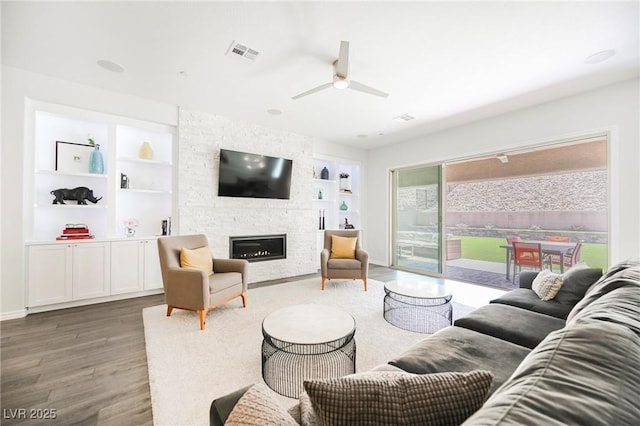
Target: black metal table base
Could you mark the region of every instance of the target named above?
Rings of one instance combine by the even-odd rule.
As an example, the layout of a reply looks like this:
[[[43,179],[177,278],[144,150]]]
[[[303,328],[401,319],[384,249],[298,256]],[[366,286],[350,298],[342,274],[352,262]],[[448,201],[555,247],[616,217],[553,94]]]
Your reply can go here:
[[[398,294],[387,290],[384,300],[384,317],[386,321],[393,325],[406,330],[421,333],[426,333],[430,334],[452,324],[452,307],[450,302],[452,297],[448,296],[436,298],[419,298]]]
[[[265,382],[271,389],[280,394],[292,398],[297,398],[304,391],[303,384],[304,380],[310,380],[344,376],[355,372],[356,346],[354,336],[355,329],[353,333],[334,341],[316,344],[293,344],[276,339],[263,332],[264,339],[262,345],[262,375]]]

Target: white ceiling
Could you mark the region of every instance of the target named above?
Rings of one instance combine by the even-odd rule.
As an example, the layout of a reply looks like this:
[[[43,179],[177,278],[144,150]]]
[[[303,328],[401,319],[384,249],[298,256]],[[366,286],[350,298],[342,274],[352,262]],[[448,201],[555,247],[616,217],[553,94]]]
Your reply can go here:
[[[638,76],[639,72],[639,2],[452,2],[153,2],[2,2],[2,64],[133,95],[368,149]],[[386,99],[350,90],[328,89],[295,101],[292,96],[330,81],[341,39],[350,41],[350,77],[391,94]],[[261,53],[255,62],[225,55],[233,39]],[[618,53],[606,62],[588,65],[583,62],[588,55],[611,48]],[[102,58],[124,66],[124,73],[108,72],[95,63]],[[407,113],[417,118],[401,124],[392,118]],[[268,109],[279,109],[282,115],[267,114]]]

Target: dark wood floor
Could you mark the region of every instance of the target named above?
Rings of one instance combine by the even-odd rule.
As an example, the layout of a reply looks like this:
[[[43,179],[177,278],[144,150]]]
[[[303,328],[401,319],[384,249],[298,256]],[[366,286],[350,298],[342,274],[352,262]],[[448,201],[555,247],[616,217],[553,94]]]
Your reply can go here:
[[[0,322],[1,398],[2,416],[1,425],[23,425],[36,424],[59,425],[153,425],[142,315],[142,309],[164,303],[163,294],[29,315],[25,318]],[[410,277],[414,274],[371,265],[369,278],[381,281]],[[289,279],[257,283],[249,288],[293,280]],[[55,419],[41,419],[48,415],[52,417],[55,412]],[[320,276],[313,274],[301,278]]]

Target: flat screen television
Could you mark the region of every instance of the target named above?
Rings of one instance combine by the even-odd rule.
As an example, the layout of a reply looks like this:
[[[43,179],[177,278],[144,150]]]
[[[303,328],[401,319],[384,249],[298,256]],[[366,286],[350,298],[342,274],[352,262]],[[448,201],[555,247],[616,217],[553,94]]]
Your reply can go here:
[[[292,164],[293,160],[225,149],[220,149],[219,177],[218,196],[284,199],[290,199]]]

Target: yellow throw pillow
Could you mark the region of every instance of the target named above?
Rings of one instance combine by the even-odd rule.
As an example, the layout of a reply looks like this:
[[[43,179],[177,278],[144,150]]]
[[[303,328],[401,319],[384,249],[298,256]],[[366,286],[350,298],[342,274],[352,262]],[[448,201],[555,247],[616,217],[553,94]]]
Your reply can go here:
[[[180,264],[182,268],[186,268],[202,270],[208,273],[209,276],[213,274],[213,262],[211,252],[209,247],[206,246],[194,249],[190,249],[182,248],[180,252]]]
[[[332,235],[332,246],[331,251],[330,258],[355,259],[355,252],[357,240],[357,237],[343,237]]]

